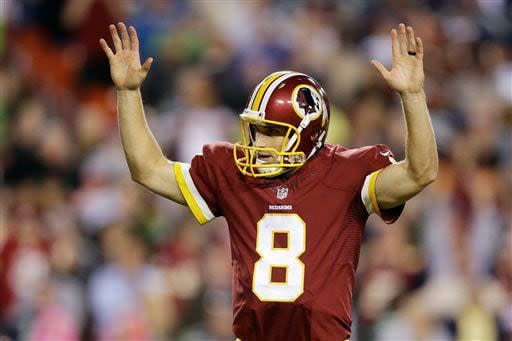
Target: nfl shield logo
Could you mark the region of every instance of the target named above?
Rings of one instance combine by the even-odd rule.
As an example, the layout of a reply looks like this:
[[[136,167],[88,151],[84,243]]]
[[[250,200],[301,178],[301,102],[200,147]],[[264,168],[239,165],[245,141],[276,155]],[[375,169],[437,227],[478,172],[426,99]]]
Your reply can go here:
[[[281,187],[283,188],[277,188],[277,198],[282,200],[286,198],[288,194],[288,188],[287,188]]]

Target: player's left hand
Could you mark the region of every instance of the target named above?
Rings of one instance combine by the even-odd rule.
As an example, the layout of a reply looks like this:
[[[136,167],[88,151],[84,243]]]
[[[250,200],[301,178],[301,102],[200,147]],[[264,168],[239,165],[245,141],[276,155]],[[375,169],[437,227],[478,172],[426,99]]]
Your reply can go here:
[[[398,26],[398,31],[395,29],[391,30],[391,34],[393,61],[390,72],[377,60],[370,61],[382,75],[389,85],[395,90],[400,93],[416,93],[423,90],[424,77],[423,64],[423,45],[422,41],[419,37],[415,37],[413,28],[409,26],[407,27],[402,23]]]

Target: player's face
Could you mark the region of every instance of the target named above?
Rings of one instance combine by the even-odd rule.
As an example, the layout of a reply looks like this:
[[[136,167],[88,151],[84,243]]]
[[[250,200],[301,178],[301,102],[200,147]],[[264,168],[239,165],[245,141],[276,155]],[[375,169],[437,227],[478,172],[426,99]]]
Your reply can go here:
[[[261,147],[272,148],[278,151],[280,150],[288,128],[283,127],[267,125],[255,125],[254,132],[254,145],[257,147]],[[257,158],[261,163],[274,163],[278,156],[273,153],[264,151],[259,151]]]

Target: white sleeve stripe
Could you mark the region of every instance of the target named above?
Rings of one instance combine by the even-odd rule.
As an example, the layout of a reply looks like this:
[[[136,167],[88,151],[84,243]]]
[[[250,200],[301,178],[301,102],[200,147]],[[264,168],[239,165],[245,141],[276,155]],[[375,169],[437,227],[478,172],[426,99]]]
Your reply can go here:
[[[368,174],[365,178],[363,186],[360,195],[361,195],[361,199],[366,209],[368,214],[370,215],[375,212],[373,212],[371,200],[370,198],[369,187],[372,174]]]
[[[212,220],[215,216],[211,211],[209,207],[197,189],[190,174],[190,165],[186,163],[181,163],[184,178],[187,186],[195,200],[198,206],[201,210],[204,215],[208,220],[208,221]]]

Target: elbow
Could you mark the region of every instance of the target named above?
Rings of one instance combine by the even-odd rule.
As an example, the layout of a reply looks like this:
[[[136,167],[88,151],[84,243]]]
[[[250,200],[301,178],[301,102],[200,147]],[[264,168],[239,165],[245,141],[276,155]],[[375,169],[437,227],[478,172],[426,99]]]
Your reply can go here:
[[[131,180],[136,183],[144,187],[148,188],[150,187],[153,180],[150,176],[146,174],[132,173],[131,174]]]
[[[143,184],[143,180],[142,179],[139,175],[132,173],[131,174],[131,180],[135,182],[135,183],[142,184]]]
[[[419,185],[423,188],[434,182],[436,180],[438,172],[438,168],[436,167],[437,168],[430,169],[424,173],[420,179],[419,180]]]
[[[154,182],[157,174],[162,165],[167,163],[166,159],[161,162],[146,162],[143,164],[133,164],[129,165],[129,169],[131,177],[131,180],[145,187]]]
[[[144,181],[142,176],[139,174],[134,172],[130,172],[131,176],[131,180],[138,184],[139,184],[143,185]]]
[[[435,181],[438,175],[439,167],[439,161],[437,153],[436,153],[434,158],[433,159],[430,164],[427,172],[426,173],[426,180],[427,184],[425,186],[429,185]]]
[[[438,173],[438,162],[437,158],[420,170],[411,170],[411,176],[414,180],[420,190],[426,187],[435,181],[437,177]]]
[[[144,172],[137,168],[132,166],[133,167],[129,167],[130,174],[132,182],[133,181],[139,184],[144,185],[146,177],[148,177],[144,175]]]

